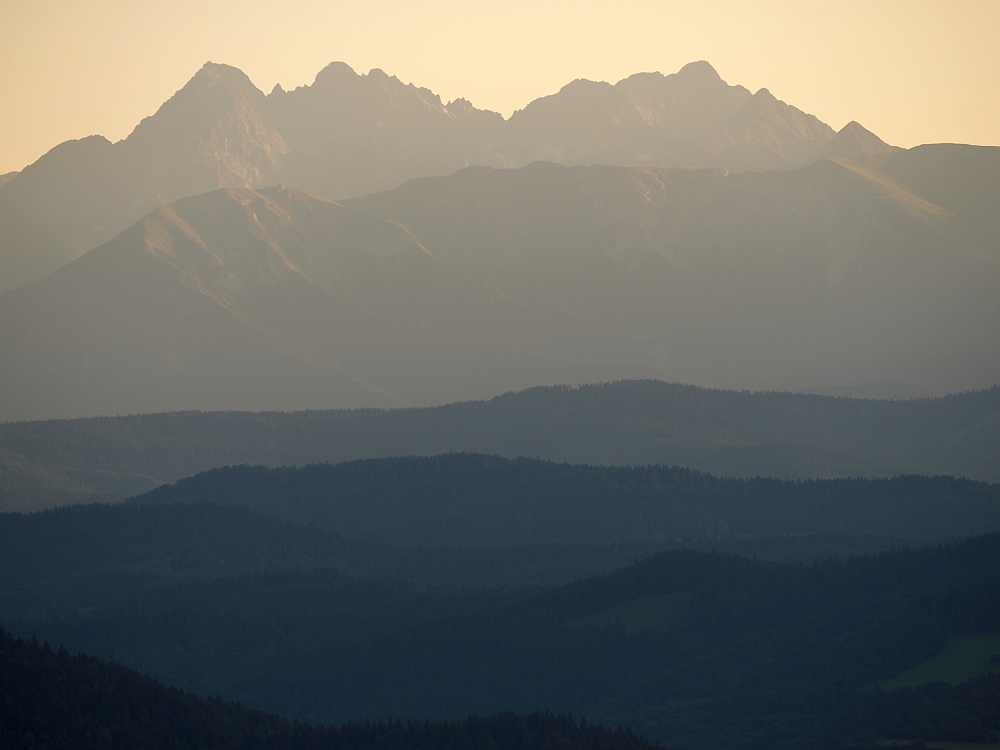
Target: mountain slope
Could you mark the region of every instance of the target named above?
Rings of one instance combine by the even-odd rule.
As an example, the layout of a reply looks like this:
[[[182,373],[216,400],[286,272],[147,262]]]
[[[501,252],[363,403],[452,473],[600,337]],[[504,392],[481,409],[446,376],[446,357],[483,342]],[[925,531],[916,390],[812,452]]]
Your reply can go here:
[[[17,639],[0,628],[0,677],[5,690],[4,721],[0,727],[0,747],[56,748],[60,747],[149,748],[230,748],[244,750],[259,748],[329,748],[339,750],[405,749],[464,750],[502,746],[517,750],[553,750],[569,745],[587,750],[645,750],[654,746],[629,732],[609,730],[592,724],[578,726],[572,718],[538,714],[519,716],[507,713],[493,717],[433,722],[426,721],[358,723],[337,727],[313,727],[222,700],[201,697],[165,685],[135,671],[82,654],[70,655],[66,650]]]
[[[20,173],[10,176],[0,196],[0,223],[6,230],[0,240],[0,293],[44,276],[112,237],[157,206],[217,188],[253,188],[281,183],[335,200],[395,187],[411,178],[447,174],[469,165],[521,166],[540,158],[571,164],[672,165],[783,169],[816,157],[833,132],[792,107],[772,101],[768,114],[750,113],[762,97],[723,82],[709,64],[700,61],[666,77],[657,73],[636,74],[614,85],[576,81],[555,95],[535,101],[506,121],[498,114],[479,110],[461,98],[445,105],[436,94],[375,69],[361,76],[341,62],[322,69],[312,84],[287,92],[277,87],[266,97],[236,68],[209,62],[153,115],[144,119],[127,139],[113,145],[97,137],[61,144]]]
[[[11,390],[4,402],[11,416],[28,415],[46,403],[53,414],[70,408],[78,413],[108,409],[138,411],[158,402],[168,409],[185,402],[194,405],[220,399],[236,406],[270,400],[275,406],[296,403],[287,386],[320,388],[357,403],[374,399],[392,404],[393,399],[343,370],[336,362],[317,357],[256,323],[259,305],[289,306],[301,301],[304,313],[322,291],[295,266],[309,258],[287,256],[258,217],[280,234],[291,218],[278,203],[251,192],[225,191],[158,210],[115,239],[42,282],[10,293],[1,299],[0,350],[18,354],[0,364]],[[310,204],[286,192],[284,205],[312,218]],[[295,231],[308,231],[308,223],[300,223]],[[367,316],[363,311],[353,311],[355,318]],[[323,204],[335,213],[340,207]]]
[[[728,121],[696,138],[694,143],[686,149],[682,148],[672,162],[676,164],[703,167],[717,166],[736,171],[753,170],[788,169],[817,159],[825,144],[835,136],[833,130],[821,121],[776,98],[766,89],[761,89],[748,99]]]
[[[724,388],[793,389],[896,382],[943,392],[989,387],[1000,370],[1000,321],[994,313],[1000,276],[995,247],[1000,227],[980,205],[953,193],[944,209],[887,174],[902,152],[880,165],[868,160],[823,160],[791,172],[733,174],[714,170],[563,166],[539,162],[514,171],[472,167],[448,177],[413,180],[400,188],[339,205],[287,189],[215,191],[157,210],[113,241],[39,282],[0,297],[0,420],[173,409],[306,408],[431,404],[485,397],[534,385],[651,377]],[[937,161],[909,181],[933,185],[927,171],[946,169]],[[996,180],[1000,162],[978,178]],[[946,167],[962,171],[964,157]]]
[[[1000,368],[1000,343],[993,309],[998,270],[990,255],[1000,234],[988,230],[963,243],[958,214],[921,198],[867,162],[824,160],[792,172],[727,174],[711,170],[566,168],[540,163],[515,171],[466,170],[451,177],[417,180],[392,191],[349,202],[353,207],[406,224],[441,261],[453,261],[482,282],[498,283],[507,296],[541,310],[557,310],[606,324],[614,342],[586,332],[593,357],[626,357],[636,363],[636,375],[652,366],[658,377],[720,387],[785,388],[877,382],[912,382],[940,392],[992,385]],[[580,340],[580,333],[564,333],[560,345]]]
[[[496,302],[482,289],[444,266],[403,226],[282,187],[258,192],[228,189],[184,200],[157,210],[113,240],[40,282],[12,291],[0,298],[0,371],[3,383],[0,418],[201,408],[303,408],[329,405],[380,406],[468,397],[530,384],[532,378],[567,379],[578,372],[591,380],[616,374],[615,365],[574,361],[528,350],[502,337],[531,311],[516,303]],[[549,322],[557,327],[566,316],[556,316]]]
[[[127,139],[115,144],[96,136],[59,145],[11,179],[0,198],[0,223],[6,230],[0,240],[0,292],[40,278],[111,238],[157,206],[220,187],[247,187],[275,182],[277,156],[288,151],[281,135],[273,129],[261,109],[265,98],[241,71],[229,66],[208,63],[153,115],[144,119]]]

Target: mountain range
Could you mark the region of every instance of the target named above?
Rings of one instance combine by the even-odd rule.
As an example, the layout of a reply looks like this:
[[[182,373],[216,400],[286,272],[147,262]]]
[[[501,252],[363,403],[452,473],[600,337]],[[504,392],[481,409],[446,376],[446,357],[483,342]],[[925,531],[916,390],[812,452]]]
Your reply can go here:
[[[153,115],[144,119],[127,138],[115,144],[97,135],[61,144],[19,173],[0,176],[0,292],[34,281],[108,240],[157,207],[217,188],[257,188],[281,183],[331,200],[356,197],[396,187],[411,178],[449,174],[466,166],[520,167],[538,159],[566,164],[714,167],[732,171],[790,169],[826,156],[857,157],[894,150],[855,122],[836,133],[821,121],[775,98],[765,88],[755,93],[726,83],[707,62],[696,62],[671,75],[643,72],[613,84],[576,80],[551,96],[535,100],[506,120],[460,99],[445,104],[431,90],[404,83],[378,69],[360,76],[344,63],[333,63],[319,72],[313,84],[285,92],[278,86],[266,96],[236,67],[208,63]]]
[[[557,165],[540,161],[518,169],[465,168],[449,176],[412,180],[397,189],[337,203],[286,187],[217,190],[160,207],[113,239],[47,277],[0,296],[0,420],[197,409],[251,410],[426,405],[481,398],[536,385],[648,377],[724,388],[783,389],[903,382],[938,393],[989,387],[1000,370],[1000,210],[1000,148],[937,145],[856,159],[830,158],[791,171],[734,173],[713,169]]]

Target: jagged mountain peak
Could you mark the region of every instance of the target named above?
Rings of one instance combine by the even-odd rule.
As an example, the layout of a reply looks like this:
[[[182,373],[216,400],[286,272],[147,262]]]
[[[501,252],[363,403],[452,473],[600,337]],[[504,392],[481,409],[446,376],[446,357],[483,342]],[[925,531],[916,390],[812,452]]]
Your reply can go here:
[[[252,83],[243,71],[236,67],[225,64],[207,61],[189,81],[187,86],[198,85],[212,85],[222,82],[228,82],[240,84],[248,84],[253,87]]]
[[[461,97],[448,102],[444,107],[450,114],[458,116],[467,116],[479,111],[466,99]]]
[[[267,97],[274,111],[280,114],[281,109],[295,108],[304,101],[325,102],[327,106],[334,106],[342,110],[341,116],[347,116],[346,110],[358,106],[368,108],[374,104],[373,96],[384,103],[389,100],[400,99],[414,103],[418,100],[444,113],[445,108],[438,95],[426,88],[404,83],[394,75],[390,75],[379,68],[373,68],[366,74],[360,74],[344,62],[332,62],[318,73],[313,83],[287,92],[278,87]]]
[[[595,81],[584,78],[578,78],[563,86],[558,93],[549,97],[542,97],[539,101],[550,99],[563,94],[580,95],[588,95],[594,93],[609,93],[613,88],[611,84],[607,82]]]
[[[658,71],[635,73],[617,82],[615,86],[621,89],[653,89],[664,86],[696,86],[713,87],[721,84],[727,88],[738,89],[744,89],[739,86],[731,86],[723,80],[715,69],[707,61],[698,61],[687,64],[675,73],[666,75]]]
[[[778,124],[788,128],[799,136],[826,141],[833,138],[835,131],[816,117],[797,108],[776,97],[766,88],[761,88],[750,97],[734,118],[735,122],[746,123],[754,121]]]
[[[358,73],[349,65],[341,61],[333,61],[317,73],[312,86],[321,88],[327,86],[341,84],[345,81],[349,80],[353,80],[359,77]]]
[[[722,80],[719,74],[711,64],[703,60],[687,63],[675,74],[679,77],[684,77],[706,82],[714,82]]]
[[[216,112],[220,109],[233,109],[237,102],[245,106],[258,107],[264,100],[264,95],[240,69],[231,66],[208,62],[179,90],[159,108],[155,114],[142,120],[128,139],[140,137],[144,130],[149,129],[156,120],[199,117],[204,117],[208,110]]]
[[[278,156],[289,152],[288,146],[265,112],[267,99],[242,71],[232,66],[208,62],[152,116],[143,119],[123,143],[124,149],[132,160],[146,165],[145,177],[150,183],[139,186],[139,191],[163,202],[221,187],[250,187],[271,181],[276,174]]]
[[[398,90],[406,89],[418,92],[425,98],[441,101],[437,94],[423,87],[418,87],[411,83],[405,85],[396,75],[391,75],[380,68],[373,68],[366,74],[359,74],[348,64],[334,60],[319,72],[311,85],[298,87],[292,93],[307,91],[328,96],[340,94],[349,87],[353,88],[367,84],[369,88],[378,88]],[[287,93],[280,89],[275,93],[279,95]]]
[[[855,121],[852,121],[841,129],[824,149],[823,156],[827,158],[834,158],[839,157],[855,159],[860,159],[871,155],[892,153],[901,149],[886,143],[873,133]]]

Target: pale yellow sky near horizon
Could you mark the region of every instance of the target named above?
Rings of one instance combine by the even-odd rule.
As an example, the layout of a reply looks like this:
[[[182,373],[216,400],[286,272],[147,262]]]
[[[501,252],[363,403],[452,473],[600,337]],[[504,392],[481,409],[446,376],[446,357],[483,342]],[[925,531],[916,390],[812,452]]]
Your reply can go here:
[[[288,89],[311,82],[320,68],[337,59],[364,73],[375,67],[439,94],[445,101],[459,97],[506,115],[578,78],[615,81],[639,71],[674,72],[691,60],[708,60],[729,83],[766,89],[838,129],[854,118],[889,142],[903,146],[942,141],[1000,145],[1000,0],[789,2],[785,1],[703,0],[696,2],[517,0],[501,3],[427,1],[351,3],[290,0],[278,3],[259,0],[174,0],[162,3],[115,0],[85,2],[0,0],[0,173],[19,170],[62,141],[97,134],[119,141],[179,88],[208,60],[238,66],[266,93],[277,83]]]

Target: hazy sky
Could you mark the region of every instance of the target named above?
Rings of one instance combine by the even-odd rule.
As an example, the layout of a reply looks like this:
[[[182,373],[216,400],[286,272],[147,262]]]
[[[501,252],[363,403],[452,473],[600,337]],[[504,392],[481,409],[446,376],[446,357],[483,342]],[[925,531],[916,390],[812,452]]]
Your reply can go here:
[[[208,60],[238,66],[266,93],[278,82],[287,89],[310,82],[328,62],[340,59],[362,73],[374,67],[439,93],[445,101],[461,96],[505,115],[579,77],[613,82],[638,71],[674,72],[690,60],[708,59],[728,82],[761,89],[820,117],[837,129],[854,118],[891,143],[904,146],[945,141],[1000,145],[1000,0],[840,0],[836,2],[727,0],[688,2],[510,0],[501,4],[475,1],[327,2],[316,0],[173,0],[157,3],[140,0],[0,0],[0,173],[21,168],[61,141],[97,133],[118,141],[179,88]]]

